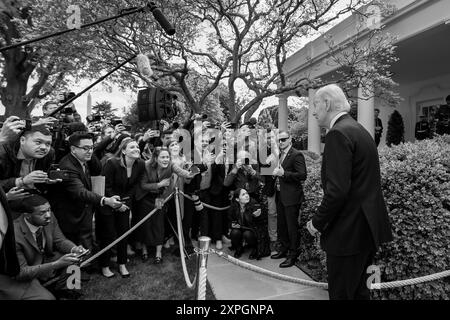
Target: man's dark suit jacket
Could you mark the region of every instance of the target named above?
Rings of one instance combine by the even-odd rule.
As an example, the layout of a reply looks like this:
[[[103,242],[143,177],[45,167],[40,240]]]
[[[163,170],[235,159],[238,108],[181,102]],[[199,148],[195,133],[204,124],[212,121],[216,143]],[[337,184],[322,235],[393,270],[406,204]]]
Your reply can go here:
[[[19,139],[13,143],[0,145],[0,184],[3,188],[5,192],[8,192],[11,188],[15,187],[15,182],[16,178],[20,177],[20,173],[22,160],[17,160],[17,155],[20,145]],[[35,165],[34,170],[41,170],[47,173],[53,163],[55,157],[55,153],[52,147],[48,154],[41,159],[37,159]],[[35,186],[39,187],[40,185]]]
[[[329,254],[339,256],[353,255],[365,250],[375,250],[381,243],[391,241],[392,237],[388,215],[381,188],[381,183],[379,159],[375,142],[369,133],[349,115],[344,115],[338,119],[326,136],[321,175],[324,194],[321,204],[312,220],[313,226],[321,232],[321,241],[323,249]]]
[[[65,254],[70,253],[75,244],[69,240],[65,238],[59,227],[55,217],[52,213],[51,221],[48,225],[44,227],[43,234],[45,238],[44,254],[41,253],[33,236],[22,215],[14,221],[14,226],[16,237],[16,250],[20,266],[20,273],[16,278],[17,280],[29,281],[35,278],[45,279],[50,278],[53,274],[53,268],[49,262],[57,260],[61,256]]]
[[[69,173],[69,178],[63,182],[53,185],[51,189],[51,202],[52,208],[57,218],[62,230],[71,230],[88,214],[93,215],[94,207],[100,205],[101,196],[91,191],[92,187],[90,177],[86,175],[80,163],[72,154],[68,154],[61,159],[59,166],[61,170],[67,170]],[[88,160],[88,166],[91,171],[90,163]]]
[[[306,180],[307,174],[305,162],[305,159],[301,151],[297,150],[291,146],[281,165],[285,172],[283,177],[279,177],[280,185],[280,200],[284,207],[288,206],[299,205],[303,200],[304,196],[302,183]]]
[[[26,292],[37,294],[35,281],[41,280],[45,281],[54,276],[53,268],[50,263],[60,258],[63,254],[70,253],[71,249],[75,246],[72,242],[66,239],[59,228],[55,218],[52,214],[52,220],[50,224],[44,227],[44,234],[46,241],[43,255],[40,250],[39,251],[36,241],[24,220],[23,214],[16,219],[11,227],[14,228],[17,255],[20,265],[20,273],[15,277],[7,277],[0,274],[0,299],[12,299],[17,300],[22,299]]]
[[[19,263],[16,255],[15,240],[13,221],[9,207],[7,201],[5,194],[0,187],[0,201],[4,209],[7,216],[8,222],[8,228],[1,248],[0,249],[0,274],[11,276],[16,276],[19,272]]]

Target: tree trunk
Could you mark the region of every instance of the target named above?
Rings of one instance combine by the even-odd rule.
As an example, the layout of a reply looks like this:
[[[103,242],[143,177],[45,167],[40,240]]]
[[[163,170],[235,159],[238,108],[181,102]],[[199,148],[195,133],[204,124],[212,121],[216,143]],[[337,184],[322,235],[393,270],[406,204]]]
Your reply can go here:
[[[23,99],[26,95],[27,85],[27,80],[15,78],[16,79],[11,79],[7,82],[7,86],[3,90],[1,98],[2,103],[5,107],[5,118],[13,115],[17,116],[21,118],[25,118],[29,117],[30,113],[27,107],[28,101],[23,101]]]
[[[228,107],[229,118],[232,123],[238,123],[239,121],[239,119],[236,119],[236,110],[233,100],[232,102],[231,100],[227,103]]]
[[[244,122],[247,122],[253,115],[260,106],[262,102],[261,100],[259,103],[257,103],[251,107],[246,111],[245,115]]]

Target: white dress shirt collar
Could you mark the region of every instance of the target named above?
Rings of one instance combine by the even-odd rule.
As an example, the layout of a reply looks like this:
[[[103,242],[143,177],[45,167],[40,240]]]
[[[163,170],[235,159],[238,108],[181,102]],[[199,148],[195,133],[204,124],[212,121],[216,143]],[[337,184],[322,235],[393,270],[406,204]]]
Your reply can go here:
[[[342,116],[347,114],[347,112],[341,112],[339,113],[331,120],[330,125],[330,129],[332,129],[335,124],[340,117],[342,117]]]

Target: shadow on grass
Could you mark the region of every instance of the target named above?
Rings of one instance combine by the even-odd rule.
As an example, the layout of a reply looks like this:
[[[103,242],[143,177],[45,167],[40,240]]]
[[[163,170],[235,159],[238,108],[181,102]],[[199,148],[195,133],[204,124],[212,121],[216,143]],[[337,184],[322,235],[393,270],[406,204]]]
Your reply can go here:
[[[176,257],[172,253],[165,250],[163,253],[163,263],[158,265],[153,264],[153,259],[151,258],[146,262],[142,262],[140,257],[131,257],[127,267],[131,275],[129,278],[122,278],[118,272],[117,264],[111,262],[111,270],[117,275],[109,280],[98,273],[92,274],[90,281],[82,283],[82,300],[195,300],[196,292],[196,288],[192,289],[188,289],[184,279],[180,257]],[[186,260],[190,280],[193,281],[196,270],[196,258],[194,255],[190,260]],[[208,283],[207,285],[206,300],[216,300]]]

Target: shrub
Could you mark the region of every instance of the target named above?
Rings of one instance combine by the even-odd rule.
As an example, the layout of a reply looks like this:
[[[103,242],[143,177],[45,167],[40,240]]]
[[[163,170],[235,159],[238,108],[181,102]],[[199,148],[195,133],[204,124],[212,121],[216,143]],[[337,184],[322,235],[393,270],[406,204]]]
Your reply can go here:
[[[386,142],[387,146],[397,145],[403,142],[404,142],[404,125],[402,117],[400,113],[396,110],[391,114],[391,115],[388,121],[388,126],[386,138]]]
[[[383,192],[391,221],[394,240],[382,246],[376,255],[374,263],[381,268],[381,281],[386,282],[414,278],[448,270],[450,261],[450,136],[444,136],[435,139],[403,144],[390,148],[385,147],[380,150],[380,162]],[[313,216],[322,196],[320,186],[320,166],[316,163],[307,161],[309,175],[305,185],[306,200],[302,212],[302,249],[305,259],[320,258],[322,262],[322,267],[326,269],[322,253],[317,253],[317,240],[312,238],[304,227],[305,223]],[[441,280],[405,287],[372,291],[372,297],[376,299],[450,299],[450,284],[446,278]]]

